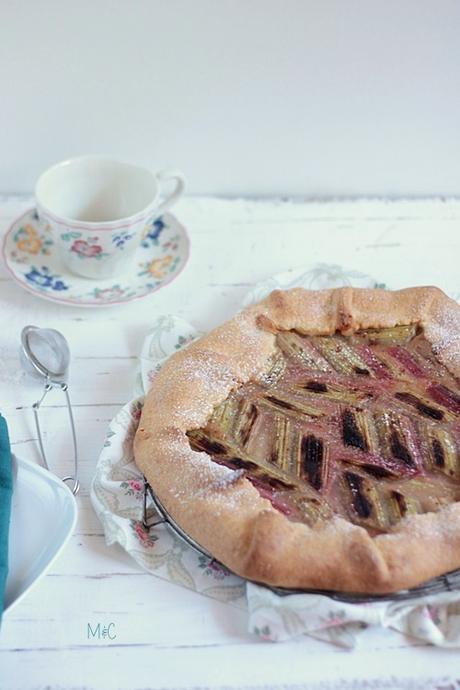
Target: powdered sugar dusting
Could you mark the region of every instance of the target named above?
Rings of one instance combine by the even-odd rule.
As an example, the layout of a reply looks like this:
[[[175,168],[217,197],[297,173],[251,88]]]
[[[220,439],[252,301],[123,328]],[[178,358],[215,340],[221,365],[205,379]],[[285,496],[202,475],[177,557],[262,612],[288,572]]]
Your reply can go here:
[[[245,382],[251,378],[258,376],[266,365],[266,361],[274,349],[274,335],[260,329],[256,324],[257,317],[263,312],[259,309],[251,308],[237,314],[232,320],[210,334],[210,340],[212,347],[217,349],[227,360],[231,361],[234,368],[238,375],[240,382]],[[229,343],[235,343],[234,348],[229,348]]]
[[[191,382],[201,381],[207,386],[212,386],[216,384],[223,383],[227,385],[229,381],[233,380],[233,373],[222,361],[216,362],[212,354],[205,351],[200,352],[198,358],[196,355],[192,358],[185,357],[182,361],[178,377],[181,380]]]
[[[156,401],[160,408],[164,404],[170,424],[180,427],[186,424],[188,428],[193,428],[201,423],[212,413],[213,407],[231,391],[237,384],[237,380],[231,368],[213,353],[203,350],[194,352],[194,357],[185,356],[177,367],[171,362],[161,373],[162,377],[166,379],[167,394],[161,398],[157,393],[157,388],[153,389]],[[177,395],[173,399],[169,399],[169,391],[179,390],[184,394],[178,400]],[[157,414],[162,414],[160,409]]]
[[[425,329],[429,337],[433,344],[433,348],[436,353],[441,353],[446,358],[459,365],[460,361],[460,308],[455,302],[444,300],[437,307],[436,311],[433,314],[433,320],[428,323]],[[454,345],[458,347],[451,347]]]
[[[411,539],[427,541],[432,543],[434,540],[455,538],[460,541],[459,525],[460,515],[460,504],[455,503],[444,507],[440,513],[428,513],[411,516],[404,518],[393,532],[377,537],[377,540],[392,541],[402,539],[406,541],[410,533]]]
[[[318,521],[313,527],[314,530],[320,530],[326,533],[332,532],[336,533],[340,533],[344,535],[354,533],[365,533],[364,528],[349,521],[336,514],[326,521]]]

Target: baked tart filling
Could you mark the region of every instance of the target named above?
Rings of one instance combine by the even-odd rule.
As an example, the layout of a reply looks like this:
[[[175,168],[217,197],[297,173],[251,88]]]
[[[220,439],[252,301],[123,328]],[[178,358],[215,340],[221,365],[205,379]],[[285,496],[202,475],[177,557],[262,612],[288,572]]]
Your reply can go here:
[[[268,373],[260,380],[242,385],[217,406],[205,427],[187,432],[191,448],[208,453],[215,462],[243,472],[263,497],[291,520],[313,525],[336,514],[364,527],[372,535],[388,532],[403,518],[411,514],[437,511],[447,504],[460,500],[460,384],[437,359],[421,328],[403,325],[390,328],[357,331],[353,335],[307,336],[295,331],[281,331],[276,336],[277,354]]]

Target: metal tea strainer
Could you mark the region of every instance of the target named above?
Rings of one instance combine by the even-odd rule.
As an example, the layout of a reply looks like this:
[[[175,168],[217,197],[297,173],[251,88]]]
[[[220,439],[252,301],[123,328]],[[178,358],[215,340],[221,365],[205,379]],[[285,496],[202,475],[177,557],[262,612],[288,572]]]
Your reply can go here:
[[[64,336],[56,329],[40,328],[28,324],[21,332],[21,358],[24,369],[33,376],[44,380],[44,389],[41,398],[33,404],[33,409],[39,445],[43,463],[46,469],[50,470],[45,449],[40,425],[39,410],[48,393],[54,388],[58,388],[64,393],[68,410],[74,453],[74,469],[73,476],[62,477],[63,483],[72,482],[71,490],[74,495],[79,491],[77,444],[75,426],[69,394],[67,381],[70,361],[70,352],[68,344]]]

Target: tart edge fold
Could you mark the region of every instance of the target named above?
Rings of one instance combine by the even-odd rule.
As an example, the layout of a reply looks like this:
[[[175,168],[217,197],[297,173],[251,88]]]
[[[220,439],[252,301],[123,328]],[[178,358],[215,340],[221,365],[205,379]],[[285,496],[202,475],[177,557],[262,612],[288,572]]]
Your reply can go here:
[[[205,425],[213,410],[233,389],[267,372],[276,350],[276,332],[294,329],[308,335],[350,334],[356,330],[414,324],[421,326],[437,357],[454,376],[460,377],[460,306],[436,287],[417,287],[394,291],[345,287],[329,290],[311,291],[300,288],[273,292],[263,301],[247,308],[225,323],[173,355],[156,375],[146,398],[134,443],[135,461],[168,511],[187,533],[236,574],[256,581],[280,587],[325,589],[365,593],[386,593],[415,586],[431,578],[460,567],[460,502],[453,503],[436,513],[427,513],[404,518],[393,531],[373,537],[363,528],[336,516],[313,527],[291,521],[275,509],[241,473],[215,463],[206,453],[192,450],[186,432]]]

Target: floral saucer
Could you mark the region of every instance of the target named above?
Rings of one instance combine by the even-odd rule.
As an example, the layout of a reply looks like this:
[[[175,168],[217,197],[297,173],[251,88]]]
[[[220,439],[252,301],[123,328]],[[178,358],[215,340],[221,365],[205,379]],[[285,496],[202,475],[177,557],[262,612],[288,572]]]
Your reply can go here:
[[[147,296],[174,280],[184,267],[189,257],[189,239],[185,229],[172,214],[168,213],[146,226],[131,270],[115,278],[96,280],[87,279],[73,274],[63,265],[49,225],[39,220],[35,209],[30,209],[13,222],[6,234],[3,243],[3,258],[12,278],[25,289],[39,297],[65,305],[91,307],[105,307],[119,304]],[[76,241],[75,251],[83,250]]]

